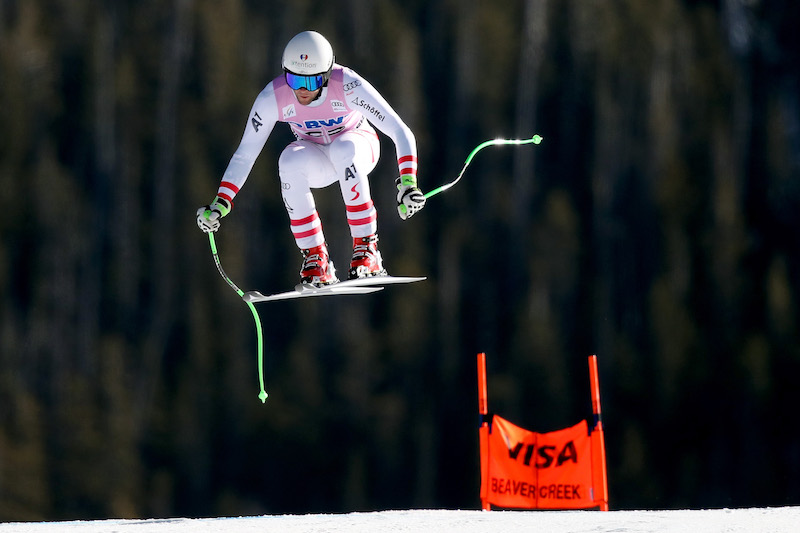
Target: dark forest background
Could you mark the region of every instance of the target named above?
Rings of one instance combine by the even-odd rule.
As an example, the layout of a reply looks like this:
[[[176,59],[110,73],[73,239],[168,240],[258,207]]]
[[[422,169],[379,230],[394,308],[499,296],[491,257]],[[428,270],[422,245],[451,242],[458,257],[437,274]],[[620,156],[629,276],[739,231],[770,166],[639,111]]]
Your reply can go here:
[[[350,1],[160,0],[117,1],[0,0],[0,520],[277,514],[401,508],[478,508],[476,352],[488,353],[490,409],[531,430],[548,431],[573,425],[590,411],[586,356],[599,355],[612,509],[800,505],[800,247],[800,2],[793,0],[462,0]],[[265,336],[266,405],[258,400],[255,330],[250,312],[216,272],[206,236],[195,225],[195,209],[209,202],[240,138],[254,97],[280,70],[280,54],[291,35],[314,28],[331,40],[339,62],[352,67],[375,85],[413,129],[419,143],[421,188],[426,191],[454,178],[471,149],[488,138],[544,136],[541,146],[489,148],[478,154],[461,182],[404,223],[395,215],[395,147],[383,137],[383,160],[372,176],[383,256],[391,274],[429,276],[429,281],[372,294],[259,305]],[[291,135],[278,125],[216,238],[222,265],[243,290],[280,291],[293,287],[300,264],[279,193],[275,159]],[[350,244],[337,186],[316,194],[335,262],[347,264]]]

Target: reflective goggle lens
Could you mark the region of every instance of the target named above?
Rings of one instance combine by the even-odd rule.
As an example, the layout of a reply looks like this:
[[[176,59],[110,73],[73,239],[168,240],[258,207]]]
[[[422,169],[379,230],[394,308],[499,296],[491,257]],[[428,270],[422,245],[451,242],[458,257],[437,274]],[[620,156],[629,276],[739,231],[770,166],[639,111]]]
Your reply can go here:
[[[314,91],[323,86],[325,79],[324,74],[313,75],[309,76],[299,75],[286,71],[285,74],[286,81],[290,88],[294,90],[304,88],[310,91]]]

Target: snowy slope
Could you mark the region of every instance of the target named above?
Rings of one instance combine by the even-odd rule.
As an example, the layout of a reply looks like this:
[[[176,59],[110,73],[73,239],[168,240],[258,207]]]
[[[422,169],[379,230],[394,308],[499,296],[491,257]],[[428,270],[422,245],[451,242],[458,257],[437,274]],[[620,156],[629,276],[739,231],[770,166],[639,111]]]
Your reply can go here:
[[[48,523],[0,523],[0,533],[285,533],[431,533],[442,532],[465,533],[514,533],[518,532],[575,533],[587,532],[646,533],[787,533],[800,531],[800,507],[692,511],[614,511],[605,513],[597,511],[494,511],[490,512],[433,510],[392,511],[330,515],[272,516],[208,519],[122,520],[84,521]]]

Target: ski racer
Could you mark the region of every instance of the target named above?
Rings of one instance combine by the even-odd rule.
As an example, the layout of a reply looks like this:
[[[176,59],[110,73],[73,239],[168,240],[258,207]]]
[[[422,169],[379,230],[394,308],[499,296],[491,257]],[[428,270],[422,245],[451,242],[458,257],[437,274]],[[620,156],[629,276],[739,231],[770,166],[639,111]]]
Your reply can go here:
[[[285,47],[282,62],[284,73],[267,84],[257,97],[251,110],[244,134],[223,175],[215,199],[197,210],[197,224],[205,232],[215,232],[220,226],[221,219],[231,212],[234,198],[243,186],[277,121],[288,123],[296,139],[283,150],[278,161],[281,192],[295,241],[303,256],[300,272],[301,282],[321,286],[337,282],[334,265],[329,256],[320,219],[311,190],[339,182],[353,243],[353,251],[348,274],[350,279],[386,274],[377,245],[377,213],[371,197],[368,175],[376,166],[380,153],[379,139],[373,125],[394,141],[400,177],[396,178],[398,214],[405,220],[424,207],[425,197],[417,186],[417,159],[416,142],[412,132],[374,87],[350,68],[335,63],[332,46],[320,33],[305,30],[292,38]]]

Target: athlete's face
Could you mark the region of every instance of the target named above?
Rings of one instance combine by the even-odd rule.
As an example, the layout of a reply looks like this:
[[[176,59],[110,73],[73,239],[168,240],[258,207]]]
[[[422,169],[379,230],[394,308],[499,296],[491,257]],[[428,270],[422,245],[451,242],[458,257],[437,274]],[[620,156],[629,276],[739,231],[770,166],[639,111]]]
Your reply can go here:
[[[310,91],[304,88],[293,90],[299,103],[303,105],[307,105],[311,103],[317,96],[322,89],[321,88],[314,91]]]

